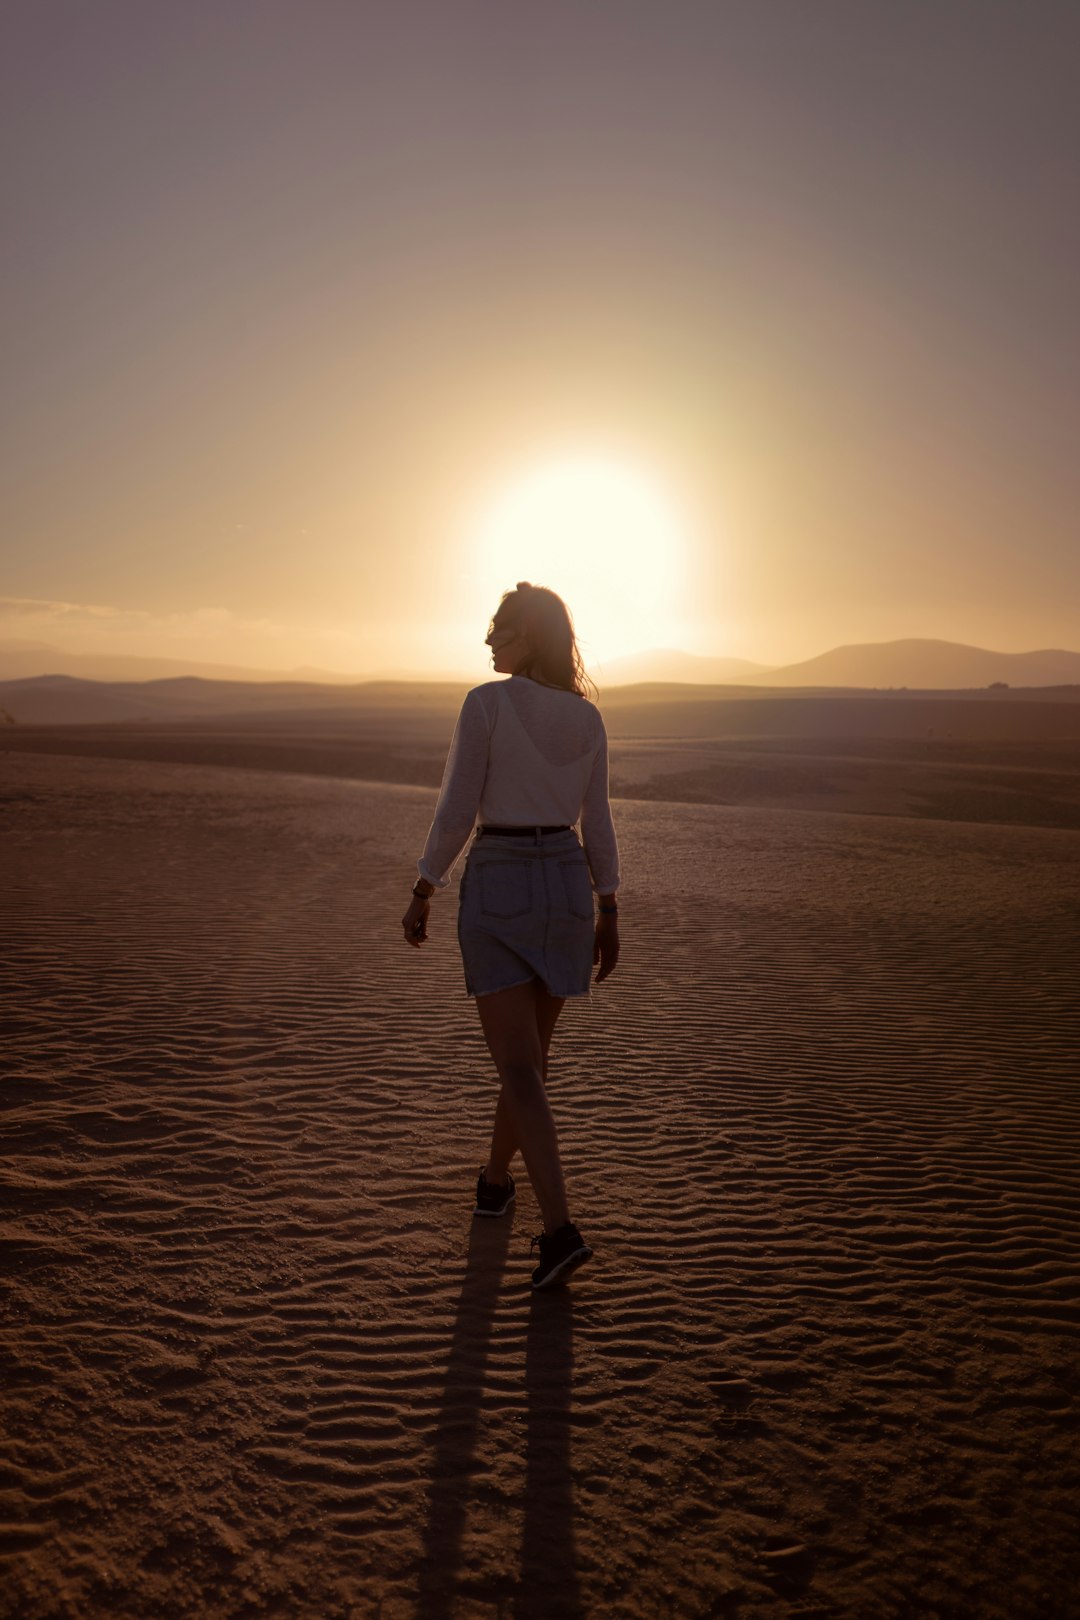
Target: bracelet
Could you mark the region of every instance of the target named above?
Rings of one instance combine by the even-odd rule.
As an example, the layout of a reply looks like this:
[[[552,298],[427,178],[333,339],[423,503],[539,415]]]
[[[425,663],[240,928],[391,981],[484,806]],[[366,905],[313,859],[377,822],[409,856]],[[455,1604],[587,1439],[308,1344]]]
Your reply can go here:
[[[618,905],[607,906],[601,905],[597,907],[600,914],[617,914],[618,910]]]
[[[412,892],[415,897],[425,900],[430,900],[434,891],[430,893],[426,893],[418,887],[419,879],[417,885],[414,885]]]

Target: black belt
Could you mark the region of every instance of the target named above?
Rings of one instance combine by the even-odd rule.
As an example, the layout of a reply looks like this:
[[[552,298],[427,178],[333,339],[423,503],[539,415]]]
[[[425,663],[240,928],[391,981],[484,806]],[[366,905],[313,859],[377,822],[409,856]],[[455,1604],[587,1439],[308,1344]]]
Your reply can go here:
[[[533,834],[538,831],[542,834],[552,834],[574,830],[569,826],[534,826],[522,827],[482,825],[478,828],[478,833],[485,834],[527,836]]]

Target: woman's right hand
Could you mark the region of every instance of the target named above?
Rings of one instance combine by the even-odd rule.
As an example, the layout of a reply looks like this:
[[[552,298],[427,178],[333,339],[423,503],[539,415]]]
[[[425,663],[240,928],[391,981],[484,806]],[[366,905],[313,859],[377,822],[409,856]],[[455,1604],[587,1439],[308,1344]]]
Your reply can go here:
[[[613,972],[618,961],[620,948],[617,915],[610,913],[601,913],[597,915],[594,941],[593,960],[594,965],[599,964],[599,971],[594,982],[599,983]]]
[[[427,939],[427,923],[430,910],[429,899],[414,896],[406,913],[402,919],[405,941],[416,948]]]

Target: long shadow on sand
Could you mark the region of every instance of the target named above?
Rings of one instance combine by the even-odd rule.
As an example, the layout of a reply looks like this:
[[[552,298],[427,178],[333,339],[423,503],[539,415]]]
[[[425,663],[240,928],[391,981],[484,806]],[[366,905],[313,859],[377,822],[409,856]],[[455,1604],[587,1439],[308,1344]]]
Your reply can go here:
[[[501,1282],[513,1226],[510,1220],[473,1222],[435,1435],[428,1506],[418,1578],[418,1613],[436,1620],[453,1615],[456,1605],[471,1599],[497,1603],[500,1613],[547,1620],[574,1620],[582,1614],[575,1560],[570,1453],[570,1416],[573,1354],[572,1297],[563,1287],[530,1296],[523,1371],[526,1397],[524,1517],[520,1569],[462,1578],[464,1534],[473,1487],[488,1471],[493,1459],[482,1451],[485,1380]]]
[[[520,1617],[556,1617],[560,1620],[575,1620],[582,1612],[576,1565],[571,1465],[571,1402],[573,1363],[573,1294],[568,1288],[560,1287],[531,1295],[525,1361],[527,1409],[525,1502],[520,1585],[514,1613]]]

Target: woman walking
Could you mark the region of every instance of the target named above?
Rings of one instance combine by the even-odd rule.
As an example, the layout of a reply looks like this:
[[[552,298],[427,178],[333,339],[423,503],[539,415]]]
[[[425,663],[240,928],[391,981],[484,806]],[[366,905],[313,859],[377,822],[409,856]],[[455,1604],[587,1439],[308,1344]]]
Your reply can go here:
[[[501,1082],[488,1158],[478,1177],[475,1215],[501,1216],[516,1196],[510,1165],[519,1148],[542,1213],[544,1232],[532,1240],[540,1255],[531,1286],[545,1288],[564,1279],[593,1253],[570,1217],[555,1125],[545,1090],[550,1039],[565,999],[590,995],[591,966],[598,964],[597,983],[614,971],[619,953],[617,918],[618,853],[608,796],[607,736],[600,712],[585,694],[585,676],[567,606],[553,591],[521,582],[503,597],[486,637],[496,671],[512,678],[483,684],[468,692],[458,718],[412,901],[402,921],[406,941],[418,948],[426,938],[431,895],[449,885],[451,871],[479,820],[460,883],[458,930],[467,993],[475,998],[484,1034]],[[600,900],[594,918],[593,889]]]

